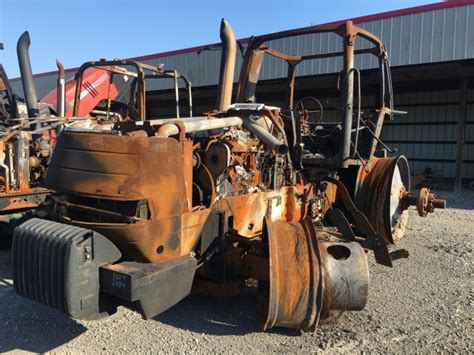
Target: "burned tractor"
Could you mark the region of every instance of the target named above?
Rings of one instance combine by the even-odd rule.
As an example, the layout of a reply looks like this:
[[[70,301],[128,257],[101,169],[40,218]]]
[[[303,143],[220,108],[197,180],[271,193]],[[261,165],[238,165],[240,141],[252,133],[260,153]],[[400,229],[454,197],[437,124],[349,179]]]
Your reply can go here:
[[[177,303],[193,291],[221,295],[236,295],[249,279],[257,281],[257,317],[262,329],[281,327],[311,330],[332,310],[362,310],[366,304],[368,295],[368,256],[372,252],[377,262],[391,267],[393,259],[408,256],[405,250],[389,251],[388,247],[394,240],[394,230],[405,209],[420,200],[426,201],[419,209],[425,213],[444,203],[433,196],[411,197],[408,164],[404,157],[375,157],[376,151],[384,146],[379,137],[384,119],[391,118],[394,113],[387,54],[383,45],[375,36],[349,22],[339,26],[319,26],[253,38],[246,49],[235,102],[231,104],[237,41],[229,25],[224,20],[220,29],[223,46],[217,109],[204,116],[156,119],[145,114],[143,75],[137,75],[134,96],[141,109],[131,120],[117,120],[104,127],[94,126],[66,128],[60,136],[46,176],[46,186],[56,192],[46,203],[43,219],[31,219],[16,228],[13,247],[14,282],[16,293],[80,319],[96,319],[111,313],[121,304],[133,306],[148,320]],[[306,60],[341,57],[344,63],[340,77],[342,107],[341,120],[337,122],[312,121],[303,98],[297,106],[294,97],[294,81],[297,64]],[[266,54],[288,62],[288,103],[284,109],[259,103],[255,96],[259,73]],[[354,56],[363,53],[375,55],[380,63],[380,104],[372,110],[362,112],[360,103],[354,110],[354,78],[361,78],[354,66]],[[315,33],[335,33],[341,37],[341,52],[313,54],[303,56],[285,55],[264,44],[276,39]],[[372,45],[365,49],[355,49],[355,41],[361,37]]]

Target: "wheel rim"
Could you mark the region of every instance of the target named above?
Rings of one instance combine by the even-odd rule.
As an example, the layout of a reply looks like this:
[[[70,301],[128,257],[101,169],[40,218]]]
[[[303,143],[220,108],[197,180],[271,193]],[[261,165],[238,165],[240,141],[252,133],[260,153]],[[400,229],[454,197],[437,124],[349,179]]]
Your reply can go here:
[[[403,211],[400,207],[400,197],[402,189],[405,189],[401,176],[400,170],[397,165],[394,169],[391,180],[390,201],[388,206],[389,210],[389,222],[392,233],[395,226]]]
[[[356,203],[364,212],[378,234],[382,235],[385,239],[391,243],[400,238],[400,232],[395,230],[405,223],[401,219],[406,218],[406,214],[400,204],[401,196],[403,191],[410,192],[410,179],[408,161],[404,156],[397,157],[373,159],[373,167],[368,174],[359,173],[358,180],[356,184]]]

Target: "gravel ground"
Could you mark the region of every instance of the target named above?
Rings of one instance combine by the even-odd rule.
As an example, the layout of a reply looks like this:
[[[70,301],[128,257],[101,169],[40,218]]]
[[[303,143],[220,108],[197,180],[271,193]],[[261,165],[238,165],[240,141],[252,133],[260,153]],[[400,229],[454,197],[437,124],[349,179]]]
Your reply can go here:
[[[242,296],[236,299],[220,300],[192,296],[153,320],[145,321],[136,313],[122,307],[115,315],[100,321],[74,321],[53,310],[15,295],[11,282],[11,269],[6,252],[0,253],[0,303],[2,308],[0,322],[0,351],[57,352],[157,352],[239,352],[322,352],[329,353],[352,352],[418,352],[422,353],[441,352],[474,353],[474,298],[472,254],[474,230],[474,193],[470,191],[462,194],[443,193],[439,197],[448,199],[448,210],[440,210],[424,219],[417,217],[415,212],[411,211],[407,237],[399,244],[410,251],[410,257],[396,262],[392,269],[376,265],[371,261],[371,285],[368,305],[364,311],[342,313],[321,324],[316,333],[301,334],[292,330],[279,329],[264,333],[255,326],[254,300],[256,295],[254,289],[246,289]]]

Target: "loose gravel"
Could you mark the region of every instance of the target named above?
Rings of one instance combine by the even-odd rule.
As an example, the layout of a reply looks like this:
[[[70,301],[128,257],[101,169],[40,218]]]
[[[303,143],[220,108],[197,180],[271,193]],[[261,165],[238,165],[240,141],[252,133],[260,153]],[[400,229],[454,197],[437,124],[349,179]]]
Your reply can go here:
[[[410,258],[396,261],[393,268],[387,268],[370,261],[371,282],[368,306],[363,311],[335,314],[321,325],[315,333],[301,333],[283,328],[261,333],[255,322],[255,289],[249,288],[237,299],[214,299],[201,296],[188,297],[176,306],[152,320],[145,321],[136,313],[122,306],[115,315],[99,321],[75,321],[53,310],[15,295],[12,284],[8,252],[0,252],[0,352],[73,352],[94,353],[99,351],[120,353],[141,352],[216,352],[223,353],[276,352],[322,352],[326,353],[357,352],[413,352],[424,353],[439,352],[474,353],[474,298],[472,254],[474,230],[474,193],[469,191],[462,194],[441,193],[439,197],[448,199],[448,209],[440,210],[424,219],[417,216],[415,211],[411,209],[407,235],[398,246],[410,251]]]

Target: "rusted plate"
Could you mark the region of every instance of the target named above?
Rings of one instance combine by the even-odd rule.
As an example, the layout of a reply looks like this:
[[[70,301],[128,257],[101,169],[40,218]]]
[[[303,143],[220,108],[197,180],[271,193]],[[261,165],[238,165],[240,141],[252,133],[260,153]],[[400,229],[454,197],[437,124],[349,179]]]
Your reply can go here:
[[[364,308],[367,302],[369,279],[367,258],[363,248],[357,242],[324,242],[318,240],[314,226],[310,219],[306,219],[300,222],[266,221],[264,235],[268,241],[269,251],[269,262],[268,281],[263,278],[259,280],[259,302],[257,306],[259,321],[264,330],[274,327],[284,327],[305,330],[314,330],[322,316],[326,316],[330,310],[360,310]]]
[[[261,325],[264,330],[277,326],[298,329],[311,329],[317,321],[321,310],[322,294],[321,263],[320,265],[315,231],[310,220],[302,222],[283,222],[266,220],[266,229],[265,234],[268,240],[269,248],[269,282],[259,282],[259,297],[258,314]]]
[[[50,191],[46,189],[42,188],[32,188],[27,192],[19,193],[21,192],[15,193],[13,190],[8,193],[0,193],[0,211],[10,213],[38,207],[44,200],[47,195],[49,195]]]

